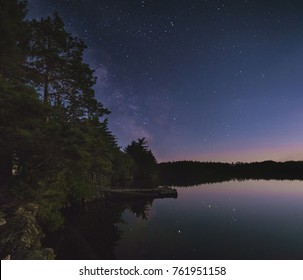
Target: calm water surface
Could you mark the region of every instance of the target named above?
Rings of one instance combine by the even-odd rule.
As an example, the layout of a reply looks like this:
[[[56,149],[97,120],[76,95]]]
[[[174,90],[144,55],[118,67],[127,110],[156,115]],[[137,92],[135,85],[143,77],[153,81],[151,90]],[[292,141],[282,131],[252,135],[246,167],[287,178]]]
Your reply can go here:
[[[91,207],[85,211],[74,213],[69,216],[68,225],[60,237],[62,241],[58,247],[58,258],[67,259],[99,259],[104,258],[115,259],[303,259],[303,181],[258,181],[251,180],[242,182],[234,181],[211,184],[207,184],[191,187],[177,187],[178,199],[158,199],[148,202],[135,202],[129,201],[110,203],[106,206],[102,205]],[[114,218],[109,217],[114,212]]]

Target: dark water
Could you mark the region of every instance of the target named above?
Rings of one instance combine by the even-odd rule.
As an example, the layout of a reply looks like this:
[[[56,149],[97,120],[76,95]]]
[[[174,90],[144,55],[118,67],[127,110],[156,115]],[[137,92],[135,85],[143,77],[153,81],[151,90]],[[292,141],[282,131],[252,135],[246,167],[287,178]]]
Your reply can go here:
[[[303,181],[256,181],[250,180],[242,182],[228,182],[202,185],[191,187],[177,187],[178,199],[159,199],[151,201],[139,200],[100,202],[93,203],[81,210],[75,209],[67,214],[67,226],[50,239],[50,244],[57,249],[57,258],[62,259],[303,259]]]

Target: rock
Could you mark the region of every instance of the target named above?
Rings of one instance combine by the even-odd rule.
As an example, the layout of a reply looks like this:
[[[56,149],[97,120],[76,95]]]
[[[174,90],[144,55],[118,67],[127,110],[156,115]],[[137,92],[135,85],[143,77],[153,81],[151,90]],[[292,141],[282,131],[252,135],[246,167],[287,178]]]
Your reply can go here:
[[[29,252],[25,258],[25,259],[30,260],[54,260],[55,256],[54,252],[52,248],[43,248],[39,250],[33,250],[29,251]]]
[[[4,218],[0,218],[0,226],[4,225],[5,223],[6,225],[6,220]]]
[[[3,260],[10,260],[12,258],[10,257],[12,256],[8,255],[4,257]]]
[[[53,250],[48,248],[42,248],[41,243],[41,239],[45,236],[36,221],[36,217],[39,208],[37,204],[32,203],[28,203],[19,207],[12,216],[6,218],[6,226],[0,226],[0,254],[3,256],[10,254],[12,259],[54,259],[55,256]],[[4,218],[0,218],[0,224],[2,219]]]
[[[34,217],[36,217],[37,213],[38,213],[39,207],[37,204],[33,203],[28,203],[18,208],[15,213],[18,215],[24,215]]]

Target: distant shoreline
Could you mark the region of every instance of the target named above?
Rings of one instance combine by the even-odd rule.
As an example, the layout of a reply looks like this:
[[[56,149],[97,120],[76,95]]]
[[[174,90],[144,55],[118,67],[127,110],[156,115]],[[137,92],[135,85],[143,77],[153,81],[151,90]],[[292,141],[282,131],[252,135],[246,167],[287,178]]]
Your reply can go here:
[[[263,179],[267,180],[271,179],[280,180],[303,180],[303,161],[294,161],[278,162],[267,160],[269,161],[246,163],[241,162],[233,163],[209,162],[187,161],[166,162],[158,164],[159,172],[160,184],[165,185],[193,185],[201,183],[207,183],[227,181],[235,179],[237,180],[258,179]]]

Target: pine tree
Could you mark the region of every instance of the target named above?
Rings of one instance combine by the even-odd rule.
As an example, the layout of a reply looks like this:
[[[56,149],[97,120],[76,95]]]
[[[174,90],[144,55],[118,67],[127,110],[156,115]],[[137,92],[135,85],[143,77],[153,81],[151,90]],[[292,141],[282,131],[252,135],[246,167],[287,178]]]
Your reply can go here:
[[[33,97],[34,93],[24,85],[24,75],[23,68],[26,57],[26,54],[23,48],[27,35],[27,25],[24,20],[26,13],[26,1],[11,0],[11,1],[0,0],[0,148],[0,185],[7,184],[12,174],[12,170],[15,150],[18,141],[23,139],[21,135],[26,129],[26,119],[22,115],[21,107],[27,104],[29,105],[34,101],[35,97]],[[26,96],[29,98],[24,98]]]
[[[145,141],[145,138],[142,138],[137,141],[138,142],[134,141],[129,145],[125,148],[126,153],[132,158],[135,164],[134,177],[134,183],[136,187],[145,188],[156,187],[158,183],[157,161],[153,154],[147,145],[147,141]]]
[[[101,103],[94,98],[94,92],[92,88],[96,81],[93,72],[87,64],[83,62],[83,54],[86,47],[83,41],[73,36],[65,30],[64,23],[57,13],[52,16],[45,19],[31,21],[31,28],[30,53],[27,64],[30,75],[29,76],[33,84],[41,94],[45,103],[48,103],[57,108],[58,112],[61,112],[61,121],[72,122],[78,121],[84,118],[99,118],[108,113]]]
[[[26,1],[10,0],[11,1],[4,0],[0,0],[0,78],[6,80],[17,82],[19,82],[23,72],[22,72],[25,59],[25,52],[24,45],[28,37],[26,32],[28,31],[26,22],[24,20],[27,12],[26,7]]]
[[[0,185],[8,185],[11,181],[13,186],[22,185],[22,190],[35,190],[36,195],[44,197],[52,194],[61,197],[62,201],[75,200],[95,194],[94,185],[109,187],[113,184],[126,186],[131,184],[133,177],[133,162],[127,154],[120,151],[115,138],[109,130],[105,116],[110,112],[95,98],[93,87],[96,81],[92,70],[83,60],[83,54],[86,47],[83,41],[74,37],[66,31],[62,19],[56,14],[52,17],[28,22],[23,19],[26,14],[26,2],[20,1],[0,1],[0,7],[1,23],[9,23],[5,26],[1,25],[0,58],[0,90]]]

